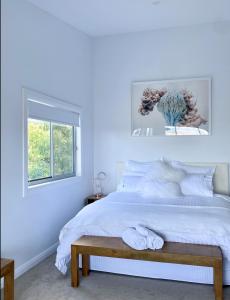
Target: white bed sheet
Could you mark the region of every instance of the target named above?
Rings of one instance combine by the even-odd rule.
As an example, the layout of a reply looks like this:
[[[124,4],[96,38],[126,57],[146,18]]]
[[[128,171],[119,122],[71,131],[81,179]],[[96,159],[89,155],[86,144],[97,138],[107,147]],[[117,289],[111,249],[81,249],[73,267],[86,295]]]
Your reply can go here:
[[[171,241],[191,243],[217,245],[221,247],[224,257],[224,283],[230,285],[230,198],[225,196],[203,197],[183,197],[162,199],[146,199],[141,197],[139,193],[114,192],[101,200],[85,207],[71,220],[61,230],[59,239],[60,243],[57,250],[56,265],[61,272],[65,273],[67,269],[67,265],[70,260],[70,247],[71,243],[82,235],[116,236],[120,237],[122,233],[127,227],[142,224],[147,226],[160,233],[166,241]],[[94,258],[95,269],[101,270],[98,262]],[[165,277],[151,275],[150,277],[165,278]],[[113,269],[111,262],[111,272],[118,272]],[[202,282],[210,283],[210,280],[202,280]],[[129,274],[136,275],[130,272],[124,274]],[[105,268],[104,271],[110,271]]]

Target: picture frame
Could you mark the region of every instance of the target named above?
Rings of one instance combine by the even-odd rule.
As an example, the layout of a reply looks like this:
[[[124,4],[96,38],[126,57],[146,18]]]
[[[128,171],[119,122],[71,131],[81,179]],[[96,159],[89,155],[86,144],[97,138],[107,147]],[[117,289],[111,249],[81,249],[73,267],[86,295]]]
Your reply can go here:
[[[184,136],[188,135],[197,136],[211,135],[211,77],[199,77],[197,78],[189,78],[147,81],[140,81],[132,82],[131,90],[132,98],[132,115],[131,134],[135,137],[171,136]]]

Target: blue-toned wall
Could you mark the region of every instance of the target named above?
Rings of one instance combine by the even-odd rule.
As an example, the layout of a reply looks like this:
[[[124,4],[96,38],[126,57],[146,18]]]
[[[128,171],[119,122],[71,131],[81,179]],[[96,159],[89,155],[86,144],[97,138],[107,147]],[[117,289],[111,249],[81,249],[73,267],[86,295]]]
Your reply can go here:
[[[2,202],[1,235],[2,257],[13,257],[16,261],[16,269],[20,273],[25,270],[42,255],[47,254],[46,250],[56,249],[52,246],[57,242],[60,229],[83,205],[84,198],[92,191],[93,153],[93,110],[91,85],[92,64],[91,41],[89,37],[39,9],[26,1],[16,0],[2,0],[2,130],[1,134],[2,142]],[[27,87],[72,103],[82,106],[83,110],[82,117],[82,178],[69,179],[29,192],[26,197],[22,198],[23,180],[22,176],[23,158],[23,118],[22,86]]]
[[[116,161],[131,159],[147,161],[165,156],[174,159],[179,159],[184,161],[207,162],[230,162],[230,98],[229,94],[230,72],[230,22],[168,29],[98,38],[94,40],[94,115],[95,119],[94,134],[94,171],[103,170],[110,174],[110,179],[107,183],[107,191],[114,190],[116,181],[115,172]],[[212,135],[208,136],[150,137],[131,137],[131,81],[138,81],[197,77],[212,76]]]

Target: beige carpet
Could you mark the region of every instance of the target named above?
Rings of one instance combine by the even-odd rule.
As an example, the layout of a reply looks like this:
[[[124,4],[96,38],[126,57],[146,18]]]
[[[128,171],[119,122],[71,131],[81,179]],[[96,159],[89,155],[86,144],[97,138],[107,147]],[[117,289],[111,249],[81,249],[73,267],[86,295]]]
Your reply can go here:
[[[213,286],[205,285],[184,283],[180,282],[157,280],[136,277],[116,275],[108,273],[92,272],[89,277],[81,279],[80,288],[74,289],[70,286],[70,274],[65,277],[58,272],[54,266],[54,256],[51,256],[40,264],[16,280],[15,285],[15,300],[125,300],[129,299],[136,300],[208,300],[214,300]],[[230,287],[224,288],[225,300],[230,300]]]

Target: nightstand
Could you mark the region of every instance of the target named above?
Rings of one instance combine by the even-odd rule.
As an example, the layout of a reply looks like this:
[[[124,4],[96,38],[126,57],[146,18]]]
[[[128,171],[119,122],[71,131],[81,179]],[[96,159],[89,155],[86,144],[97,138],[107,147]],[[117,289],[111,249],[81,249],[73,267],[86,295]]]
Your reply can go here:
[[[90,204],[105,197],[107,195],[98,195],[100,196],[95,195],[91,195],[87,197],[86,200],[86,205]]]

